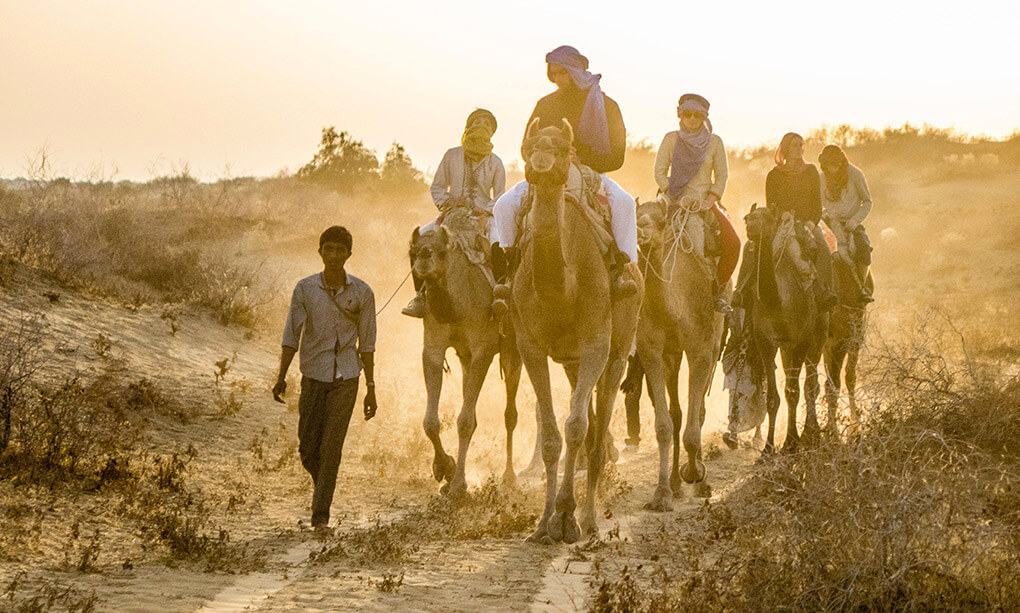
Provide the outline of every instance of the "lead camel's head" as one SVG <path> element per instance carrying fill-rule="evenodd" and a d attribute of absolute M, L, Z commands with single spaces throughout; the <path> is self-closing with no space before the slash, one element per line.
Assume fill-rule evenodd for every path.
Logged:
<path fill-rule="evenodd" d="M 552 186 L 566 184 L 572 154 L 573 130 L 568 121 L 563 120 L 561 129 L 554 126 L 539 129 L 540 118 L 535 118 L 529 126 L 525 138 L 523 150 L 525 157 L 525 178 L 531 184 Z"/>

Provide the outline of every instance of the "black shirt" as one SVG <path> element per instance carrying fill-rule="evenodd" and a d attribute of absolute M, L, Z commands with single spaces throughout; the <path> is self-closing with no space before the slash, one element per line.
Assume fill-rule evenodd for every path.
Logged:
<path fill-rule="evenodd" d="M 610 154 L 598 154 L 586 143 L 579 142 L 576 138 L 581 116 L 588 94 L 587 90 L 572 87 L 567 89 L 560 89 L 540 99 L 537 103 L 527 123 L 528 127 L 536 117 L 540 118 L 539 129 L 551 126 L 561 127 L 563 118 L 569 122 L 575 133 L 575 147 L 579 162 L 600 173 L 604 173 L 616 170 L 622 167 L 626 149 L 626 130 L 618 103 L 603 93 L 609 134 Z"/>
<path fill-rule="evenodd" d="M 819 176 L 814 164 L 806 163 L 800 171 L 785 171 L 777 167 L 768 172 L 766 183 L 766 205 L 776 212 L 778 218 L 783 212 L 792 211 L 796 220 L 818 223 L 822 213 Z"/>

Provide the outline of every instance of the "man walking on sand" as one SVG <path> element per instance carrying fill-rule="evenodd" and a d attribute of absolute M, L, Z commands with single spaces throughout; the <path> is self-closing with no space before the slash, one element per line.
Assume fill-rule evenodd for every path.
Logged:
<path fill-rule="evenodd" d="M 374 348 L 376 337 L 376 317 L 373 291 L 365 282 L 346 272 L 344 266 L 352 251 L 352 236 L 345 227 L 333 226 L 323 232 L 319 240 L 319 252 L 324 266 L 324 271 L 300 280 L 294 290 L 283 336 L 279 373 L 272 391 L 275 400 L 282 403 L 287 386 L 285 378 L 292 359 L 300 347 L 301 390 L 299 400 L 299 451 L 302 463 L 313 479 L 312 526 L 318 534 L 329 534 L 328 522 L 343 445 L 357 395 L 359 372 L 364 369 L 367 390 L 364 400 L 364 414 L 366 421 L 374 416 L 377 408 L 374 377 Z"/>

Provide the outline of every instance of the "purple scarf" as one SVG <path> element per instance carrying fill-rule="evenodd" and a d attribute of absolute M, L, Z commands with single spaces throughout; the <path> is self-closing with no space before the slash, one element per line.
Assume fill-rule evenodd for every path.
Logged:
<path fill-rule="evenodd" d="M 547 63 L 556 64 L 567 70 L 576 86 L 580 89 L 588 91 L 577 129 L 577 140 L 589 145 L 595 153 L 605 155 L 611 153 L 608 123 L 605 107 L 604 95 L 600 87 L 601 74 L 593 74 L 587 70 L 589 61 L 572 46 L 561 46 L 548 53 L 545 58 Z"/>
<path fill-rule="evenodd" d="M 681 129 L 677 131 L 677 137 L 673 152 L 670 170 L 668 192 L 669 197 L 674 201 L 678 200 L 682 191 L 698 172 L 707 156 L 710 142 L 711 133 L 707 126 L 695 133 L 690 133 Z"/>

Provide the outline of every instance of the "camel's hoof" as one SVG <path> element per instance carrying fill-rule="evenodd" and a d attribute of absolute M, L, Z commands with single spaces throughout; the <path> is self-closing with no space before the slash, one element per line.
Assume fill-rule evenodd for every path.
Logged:
<path fill-rule="evenodd" d="M 829 425 L 823 430 L 823 435 L 828 439 L 837 443 L 841 442 L 841 436 L 838 427 L 835 423 L 830 421 Z"/>
<path fill-rule="evenodd" d="M 594 518 L 590 517 L 586 517 L 580 522 L 581 532 L 582 536 L 590 538 L 597 538 L 599 531 Z"/>
<path fill-rule="evenodd" d="M 781 449 L 781 453 L 785 455 L 789 455 L 797 453 L 799 450 L 799 442 L 800 442 L 798 438 L 788 437 L 784 443 Z"/>
<path fill-rule="evenodd" d="M 530 543 L 546 545 L 551 545 L 555 542 L 549 537 L 545 527 L 541 527 L 528 537 L 525 542 Z"/>
<path fill-rule="evenodd" d="M 432 469 L 434 478 L 438 482 L 448 481 L 453 478 L 456 467 L 456 462 L 448 453 L 441 456 L 435 456 Z"/>
<path fill-rule="evenodd" d="M 515 472 L 511 469 L 507 469 L 504 473 L 502 477 L 502 486 L 506 489 L 516 489 L 518 486 L 517 476 Z"/>
<path fill-rule="evenodd" d="M 646 510 L 654 512 L 668 512 L 673 510 L 672 504 L 669 499 L 672 495 L 668 497 L 660 496 L 657 495 L 649 502 L 642 506 Z"/>
<path fill-rule="evenodd" d="M 805 447 L 813 447 L 818 445 L 821 439 L 821 435 L 820 428 L 816 425 L 812 426 L 806 427 L 802 436 L 801 439 Z"/>
<path fill-rule="evenodd" d="M 722 439 L 728 448 L 735 451 L 738 447 L 738 437 L 735 433 L 727 432 L 723 434 Z"/>
<path fill-rule="evenodd" d="M 771 461 L 775 454 L 775 450 L 773 445 L 769 443 L 766 443 L 763 448 L 760 456 L 756 463 L 758 464 L 762 464 L 766 462 Z"/>
<path fill-rule="evenodd" d="M 683 492 L 683 483 L 678 470 L 674 468 L 670 476 L 670 488 L 674 497 L 681 497 Z"/>
<path fill-rule="evenodd" d="M 581 536 L 581 529 L 573 514 L 568 514 L 563 517 L 562 542 L 569 544 L 577 543 Z"/>
<path fill-rule="evenodd" d="M 706 476 L 706 468 L 703 462 L 697 460 L 693 468 L 689 462 L 685 463 L 681 468 L 680 472 L 681 476 L 686 483 L 698 483 L 704 480 Z"/>
<path fill-rule="evenodd" d="M 609 443 L 606 449 L 608 462 L 612 464 L 616 464 L 620 457 L 620 452 L 613 443 Z"/>
<path fill-rule="evenodd" d="M 442 487 L 447 491 L 442 492 L 452 500 L 461 500 L 467 497 L 467 487 L 464 481 L 455 479 Z"/>
<path fill-rule="evenodd" d="M 707 499 L 712 497 L 712 489 L 707 481 L 702 481 L 694 485 L 695 492 L 695 496 L 699 498 L 703 498 Z"/>
<path fill-rule="evenodd" d="M 545 466 L 540 462 L 534 462 L 517 474 L 518 478 L 525 481 L 543 479 L 545 474 Z"/>
<path fill-rule="evenodd" d="M 563 523 L 564 514 L 557 511 L 550 516 L 547 527 L 548 536 L 555 542 L 561 542 L 564 536 Z"/>
<path fill-rule="evenodd" d="M 440 494 L 447 497 L 450 487 L 449 483 L 444 483 L 440 488 Z"/>

